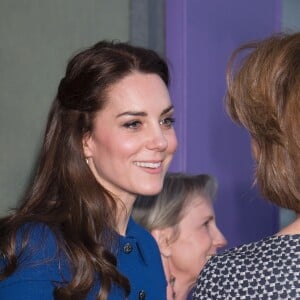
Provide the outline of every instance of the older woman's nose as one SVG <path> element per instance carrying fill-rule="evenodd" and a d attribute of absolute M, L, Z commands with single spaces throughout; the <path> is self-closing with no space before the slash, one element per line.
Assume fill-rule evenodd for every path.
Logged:
<path fill-rule="evenodd" d="M 224 236 L 218 228 L 216 228 L 216 230 L 214 240 L 214 244 L 217 249 L 224 247 L 227 245 L 227 241 Z"/>

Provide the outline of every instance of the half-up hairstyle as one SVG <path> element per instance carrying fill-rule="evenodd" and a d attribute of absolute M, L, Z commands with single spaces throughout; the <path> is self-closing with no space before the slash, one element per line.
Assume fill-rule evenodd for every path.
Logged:
<path fill-rule="evenodd" d="M 127 279 L 117 271 L 116 262 L 113 249 L 117 246 L 116 221 L 116 199 L 96 181 L 85 160 L 82 142 L 84 135 L 92 132 L 95 114 L 102 109 L 109 100 L 107 96 L 108 88 L 133 72 L 151 73 L 156 74 L 168 85 L 169 81 L 168 67 L 164 61 L 153 51 L 123 43 L 103 41 L 77 54 L 69 61 L 64 78 L 61 79 L 56 97 L 52 105 L 49 115 L 44 140 L 39 158 L 35 177 L 19 207 L 15 209 L 11 215 L 2 219 L 0 223 L 0 248 L 8 263 L 1 275 L 0 279 L 5 278 L 18 269 L 18 254 L 15 249 L 16 239 L 18 229 L 25 224 L 38 223 L 46 224 L 55 234 L 59 248 L 63 250 L 69 261 L 72 272 L 72 280 L 65 285 L 57 287 L 55 291 L 55 299 L 84 299 L 92 287 L 95 279 L 98 275 L 102 284 L 97 299 L 103 300 L 107 298 L 112 285 L 116 284 L 124 289 L 127 296 L 130 291 L 130 285 Z M 26 239 L 24 238 L 21 251 L 26 247 Z"/>

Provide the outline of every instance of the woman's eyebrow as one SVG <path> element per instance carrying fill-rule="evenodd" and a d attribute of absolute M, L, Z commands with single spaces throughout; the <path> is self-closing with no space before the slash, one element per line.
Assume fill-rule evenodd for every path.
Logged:
<path fill-rule="evenodd" d="M 118 118 L 125 115 L 134 116 L 147 116 L 147 113 L 143 112 L 135 111 L 126 111 L 122 113 L 121 113 L 116 116 L 116 118 Z"/>
<path fill-rule="evenodd" d="M 125 115 L 134 116 L 147 116 L 147 113 L 142 111 L 141 112 L 139 111 L 126 111 L 122 113 L 121 113 L 116 116 L 116 118 L 118 118 Z M 163 110 L 161 114 L 161 116 L 164 115 L 174 109 L 174 107 L 175 106 L 171 105 L 170 106 Z"/>
<path fill-rule="evenodd" d="M 169 112 L 175 108 L 173 107 L 175 106 L 171 105 L 170 106 L 163 110 L 161 114 L 161 116 Z"/>

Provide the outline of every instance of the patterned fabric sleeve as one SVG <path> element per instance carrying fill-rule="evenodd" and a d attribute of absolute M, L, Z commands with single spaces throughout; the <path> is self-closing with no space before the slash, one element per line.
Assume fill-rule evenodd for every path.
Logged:
<path fill-rule="evenodd" d="M 295 235 L 275 236 L 268 237 L 256 242 L 247 244 L 225 251 L 221 254 L 217 255 L 210 260 L 199 276 L 193 298 L 195 300 L 216 300 L 220 299 L 241 300 L 250 300 L 254 299 L 267 300 L 300 299 L 300 234 Z"/>
<path fill-rule="evenodd" d="M 222 290 L 222 281 L 218 279 L 220 279 L 220 271 L 216 266 L 215 262 L 216 258 L 214 257 L 207 263 L 205 267 L 201 272 L 197 280 L 197 282 L 195 290 L 193 294 L 193 300 L 200 300 L 204 299 L 208 300 L 217 299 L 222 299 L 219 297 L 217 297 L 217 292 L 221 290 Z"/>

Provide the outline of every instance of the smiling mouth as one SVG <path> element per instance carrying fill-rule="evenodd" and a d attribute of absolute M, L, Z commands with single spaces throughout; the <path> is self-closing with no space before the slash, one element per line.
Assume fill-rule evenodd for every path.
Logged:
<path fill-rule="evenodd" d="M 159 168 L 161 166 L 162 162 L 155 162 L 157 163 L 149 162 L 134 162 L 134 163 L 136 166 L 148 168 L 155 169 Z"/>

